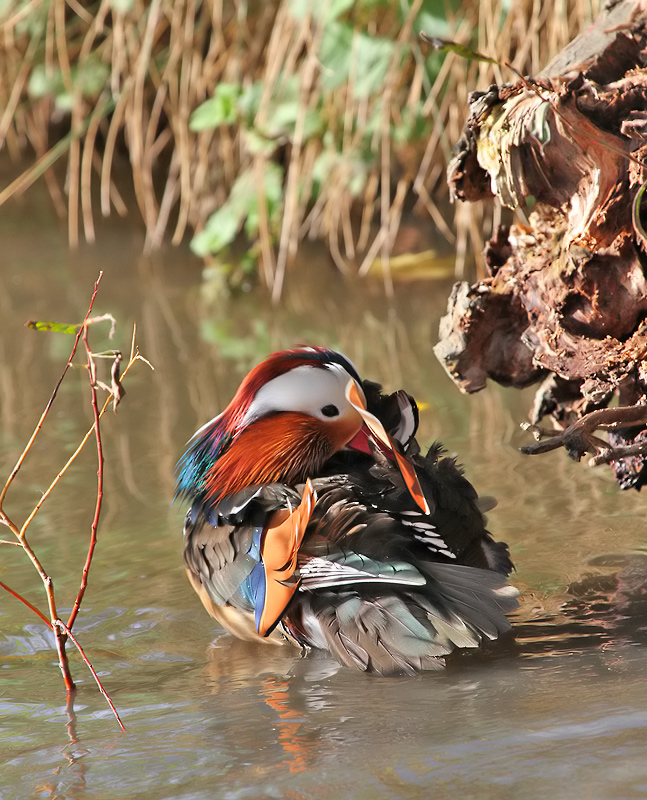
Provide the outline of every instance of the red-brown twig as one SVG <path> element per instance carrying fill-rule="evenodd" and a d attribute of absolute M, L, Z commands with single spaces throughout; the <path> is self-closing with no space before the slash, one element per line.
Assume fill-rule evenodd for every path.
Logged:
<path fill-rule="evenodd" d="M 68 697 L 68 706 L 72 700 L 75 687 L 69 667 L 65 646 L 68 637 L 78 650 L 114 714 L 122 730 L 126 731 L 113 703 L 101 683 L 97 674 L 71 630 L 78 613 L 88 582 L 88 575 L 97 541 L 97 535 L 103 500 L 104 460 L 100 421 L 111 402 L 116 406 L 124 393 L 120 383 L 136 360 L 141 360 L 152 367 L 135 346 L 136 327 L 134 331 L 129 362 L 120 379 L 119 372 L 120 352 L 113 353 L 112 385 L 108 386 L 96 380 L 94 356 L 88 343 L 88 328 L 91 323 L 112 320 L 114 330 L 114 319 L 110 314 L 94 318 L 90 317 L 102 276 L 101 272 L 95 284 L 87 313 L 77 332 L 70 356 L 42 415 L 0 494 L 0 523 L 8 527 L 17 541 L 0 540 L 0 544 L 12 544 L 22 548 L 38 572 L 45 588 L 50 618 L 20 594 L 0 581 L 0 587 L 21 602 L 40 618 L 54 632 L 59 662 Z M 83 448 L 94 430 L 98 463 L 97 476 L 97 494 L 90 534 L 90 541 L 78 591 L 67 624 L 62 621 L 58 615 L 52 579 L 42 565 L 27 538 L 27 531 L 31 522 L 64 474 Z M 85 346 L 94 421 L 89 431 L 19 528 L 4 510 L 3 505 L 8 490 L 20 469 L 44 423 L 62 382 L 70 367 L 81 339 Z M 106 388 L 109 394 L 100 411 L 98 406 L 97 387 Z M 48 330 L 42 326 L 36 329 Z"/>
<path fill-rule="evenodd" d="M 23 550 L 30 559 L 40 576 L 45 588 L 50 615 L 49 627 L 54 631 L 59 664 L 68 696 L 75 688 L 65 649 L 65 634 L 53 625 L 58 616 L 52 579 L 45 570 L 26 539 L 26 524 L 19 530 L 6 513 L 3 506 L 9 488 L 17 475 L 35 440 L 42 428 L 64 378 L 72 364 L 84 326 L 81 326 L 76 336 L 72 349 L 61 375 L 37 424 L 28 442 L 15 465 L 0 494 L 0 521 L 8 527 L 16 537 Z M 3 588 L 23 602 L 42 618 L 45 616 L 23 598 L 3 584 Z M 89 318 L 98 289 L 98 285 L 101 278 L 101 273 L 95 284 L 94 290 L 84 322 Z"/>
<path fill-rule="evenodd" d="M 60 629 L 61 633 L 70 639 L 77 649 L 83 660 L 93 676 L 101 693 L 105 698 L 112 711 L 115 716 L 120 727 L 125 734 L 126 730 L 114 705 L 111 699 L 104 688 L 97 674 L 78 641 L 69 628 L 62 620 L 58 619 L 54 622 L 54 627 Z"/>
<path fill-rule="evenodd" d="M 1 587 L 14 597 L 21 602 L 37 615 L 53 631 L 54 627 L 48 618 L 35 606 L 29 601 L 17 592 L 12 589 L 0 580 L 0 587 Z"/>
<path fill-rule="evenodd" d="M 61 375 L 39 420 L 33 433 L 18 460 L 4 486 L 0 494 L 0 520 L 6 524 L 6 515 L 3 509 L 4 501 L 9 488 L 21 467 L 36 437 L 42 428 L 43 424 L 56 397 L 59 389 L 71 365 L 81 337 L 91 313 L 98 289 L 103 274 L 101 271 L 95 284 L 89 307 L 82 325 L 76 335 L 72 350 Z"/>
<path fill-rule="evenodd" d="M 81 603 L 87 587 L 88 575 L 97 539 L 97 533 L 103 500 L 104 464 L 103 448 L 100 427 L 100 419 L 97 401 L 96 383 L 92 376 L 90 381 L 91 401 L 93 413 L 98 465 L 97 474 L 97 493 L 94 516 L 92 521 L 89 547 L 82 573 L 81 581 L 67 625 L 68 629 L 72 628 L 79 611 Z M 90 375 L 94 375 L 94 363 L 88 340 L 88 332 L 86 326 L 83 331 L 83 341 L 86 349 L 88 368 Z"/>

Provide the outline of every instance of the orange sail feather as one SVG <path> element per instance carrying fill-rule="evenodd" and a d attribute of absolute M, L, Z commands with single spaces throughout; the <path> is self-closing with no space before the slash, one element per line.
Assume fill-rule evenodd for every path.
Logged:
<path fill-rule="evenodd" d="M 265 600 L 258 628 L 260 635 L 265 636 L 269 634 L 280 618 L 298 587 L 299 582 L 294 576 L 297 564 L 297 555 L 313 510 L 316 498 L 312 485 L 308 479 L 305 486 L 300 504 L 296 509 L 290 512 L 284 510 L 278 511 L 273 514 L 261 540 L 261 554 L 266 576 Z"/>

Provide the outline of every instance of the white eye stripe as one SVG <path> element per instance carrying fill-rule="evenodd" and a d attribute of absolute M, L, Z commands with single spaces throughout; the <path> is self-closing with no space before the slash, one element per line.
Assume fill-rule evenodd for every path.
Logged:
<path fill-rule="evenodd" d="M 331 418 L 322 413 L 322 408 L 334 404 L 342 413 L 350 408 L 345 396 L 345 387 L 351 377 L 341 365 L 331 364 L 325 367 L 302 365 L 272 379 L 258 390 L 240 425 L 245 426 L 268 413 L 286 411 L 301 412 L 329 422 Z"/>

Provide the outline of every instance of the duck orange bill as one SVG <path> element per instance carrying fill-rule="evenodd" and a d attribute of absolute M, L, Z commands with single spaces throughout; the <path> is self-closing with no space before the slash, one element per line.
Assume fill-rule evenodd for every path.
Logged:
<path fill-rule="evenodd" d="M 262 535 L 260 550 L 266 578 L 264 603 L 258 627 L 258 633 L 262 636 L 267 636 L 277 624 L 298 587 L 299 581 L 294 576 L 297 564 L 297 555 L 313 510 L 316 497 L 312 484 L 307 480 L 300 503 L 296 509 L 280 510 L 272 514 Z"/>
<path fill-rule="evenodd" d="M 421 510 L 426 514 L 430 514 L 430 509 L 419 482 L 414 466 L 399 452 L 398 444 L 386 431 L 380 420 L 368 411 L 363 397 L 355 381 L 350 379 L 346 387 L 346 397 L 350 404 L 358 411 L 367 427 L 376 439 L 383 444 L 392 452 L 407 487 L 412 497 Z"/>

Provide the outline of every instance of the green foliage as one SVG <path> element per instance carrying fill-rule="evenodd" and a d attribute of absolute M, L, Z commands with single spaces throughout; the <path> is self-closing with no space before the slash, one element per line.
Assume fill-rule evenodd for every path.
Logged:
<path fill-rule="evenodd" d="M 395 41 L 382 37 L 376 37 L 355 30 L 350 24 L 341 22 L 330 22 L 326 27 L 323 35 L 319 56 L 322 66 L 322 84 L 325 90 L 331 91 L 349 82 L 353 94 L 356 99 L 364 99 L 380 91 L 384 86 L 388 70 L 396 50 Z"/>
<path fill-rule="evenodd" d="M 223 82 L 217 85 L 211 97 L 196 108 L 190 118 L 190 131 L 208 134 L 226 126 L 236 132 L 250 157 L 262 159 L 262 192 L 265 197 L 270 238 L 275 242 L 284 209 L 284 169 L 271 161 L 294 143 L 298 131 L 300 148 L 314 140 L 319 151 L 311 164 L 309 173 L 299 177 L 299 198 L 308 205 L 320 197 L 332 175 L 343 181 L 344 191 L 353 198 L 361 198 L 369 176 L 379 165 L 380 141 L 385 129 L 383 117 L 383 91 L 390 74 L 396 77 L 403 64 L 412 63 L 412 43 L 396 43 L 398 13 L 405 16 L 406 2 L 393 15 L 392 35 L 376 35 L 364 29 L 377 12 L 393 14 L 393 5 L 383 0 L 332 0 L 323 3 L 310 0 L 291 0 L 288 8 L 295 19 L 305 21 L 306 17 L 325 23 L 318 42 L 316 86 L 305 89 L 303 71 L 289 73 L 284 68 L 271 83 L 261 79 L 246 83 Z M 238 174 L 223 205 L 210 216 L 191 244 L 192 250 L 201 257 L 222 255 L 242 231 L 253 243 L 248 257 L 253 263 L 260 249 L 253 244 L 259 236 L 258 168 L 246 166 Z M 388 112 L 386 129 L 394 144 L 407 147 L 414 141 L 423 142 L 429 131 L 429 121 L 422 114 L 423 104 L 422 100 L 401 109 L 396 120 Z M 353 116 L 343 119 L 344 131 L 331 113 L 337 95 L 347 91 L 355 103 L 366 103 L 366 115 L 360 120 Z M 436 33 L 444 29 L 438 24 L 429 27 L 431 16 L 438 12 L 439 0 L 425 0 L 418 22 Z M 432 55 L 428 60 L 434 72 L 442 61 Z M 219 275 L 227 272 L 226 268 L 219 267 Z"/>
<path fill-rule="evenodd" d="M 425 35 L 423 38 L 427 43 L 439 51 L 444 52 L 452 52 L 468 60 L 474 60 L 492 64 L 501 65 L 498 60 L 484 55 L 473 50 L 457 42 L 449 41 L 439 38 Z"/>
<path fill-rule="evenodd" d="M 316 20 L 320 22 L 329 22 L 336 19 L 343 14 L 351 9 L 355 3 L 355 0 L 330 0 L 327 2 L 319 0 L 291 0 L 290 5 L 290 11 L 295 18 L 302 20 L 309 14 Z M 358 3 L 358 5 L 363 5 L 367 3 Z"/>
<path fill-rule="evenodd" d="M 43 64 L 36 64 L 31 72 L 28 84 L 28 93 L 34 100 L 50 95 L 54 96 L 56 107 L 61 111 L 68 112 L 72 110 L 74 100 L 73 93 L 77 91 L 83 97 L 95 98 L 105 87 L 109 74 L 109 67 L 96 57 L 91 57 L 85 60 L 82 66 L 72 66 L 71 72 L 73 92 L 69 92 L 65 85 L 62 74 L 60 69 L 52 69 Z"/>
<path fill-rule="evenodd" d="M 373 158 L 360 148 L 348 149 L 342 154 L 329 140 L 329 146 L 321 152 L 313 164 L 312 175 L 312 193 L 315 198 L 320 194 L 330 174 L 343 166 L 346 190 L 351 197 L 358 197 L 364 189 Z"/>
<path fill-rule="evenodd" d="M 222 125 L 231 125 L 237 122 L 239 117 L 238 101 L 242 93 L 241 85 L 228 83 L 221 83 L 215 88 L 213 97 L 202 104 L 191 115 L 189 128 L 195 132 L 216 128 Z"/>
<path fill-rule="evenodd" d="M 251 320 L 251 329 L 242 337 L 240 331 L 235 328 L 231 319 L 217 319 L 210 317 L 201 321 L 201 331 L 203 339 L 217 346 L 218 353 L 226 359 L 230 360 L 244 368 L 248 368 L 273 349 L 269 328 L 264 320 L 255 318 Z"/>
<path fill-rule="evenodd" d="M 237 84 L 220 84 L 214 92 L 214 96 L 202 104 L 193 112 L 190 122 L 190 129 L 196 132 L 217 128 L 223 125 L 239 124 L 250 141 L 254 136 L 265 142 L 265 147 L 256 147 L 255 152 L 265 149 L 270 152 L 275 149 L 275 143 L 293 138 L 299 113 L 303 114 L 303 137 L 305 141 L 323 131 L 324 123 L 317 110 L 309 110 L 301 111 L 302 103 L 299 75 L 285 76 L 281 75 L 268 98 L 262 119 L 259 115 L 264 91 L 264 83 L 258 80 L 245 89 Z"/>
<path fill-rule="evenodd" d="M 192 239 L 191 246 L 193 252 L 202 257 L 221 252 L 232 243 L 242 228 L 249 239 L 255 239 L 259 233 L 260 212 L 259 207 L 259 176 L 254 169 L 250 168 L 238 176 L 225 203 L 210 216 L 203 230 Z M 283 170 L 279 165 L 269 162 L 265 164 L 261 183 L 267 211 L 268 222 L 271 228 L 276 228 L 280 214 L 283 196 Z"/>
<path fill-rule="evenodd" d="M 461 5 L 455 2 L 447 2 L 447 0 L 423 0 L 421 10 L 414 21 L 413 28 L 417 34 L 423 33 L 429 36 L 442 37 L 449 37 L 451 30 L 447 17 L 448 8 L 455 13 Z"/>

